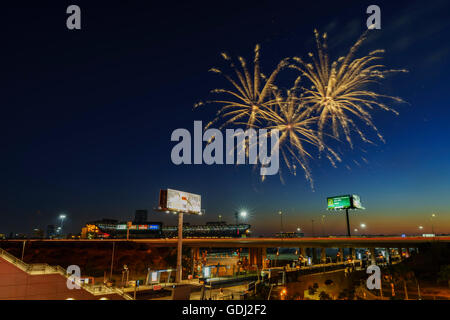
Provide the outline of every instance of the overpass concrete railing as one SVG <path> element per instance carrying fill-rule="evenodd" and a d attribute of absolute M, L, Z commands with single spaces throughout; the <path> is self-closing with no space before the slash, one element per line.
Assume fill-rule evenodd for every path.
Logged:
<path fill-rule="evenodd" d="M 21 260 L 16 257 L 5 250 L 0 248 L 0 257 L 9 262 L 21 270 L 31 275 L 55 274 L 59 274 L 68 279 L 70 276 L 65 269 L 58 265 L 57 266 L 53 266 L 43 263 L 32 264 L 28 264 Z M 110 288 L 103 285 L 97 286 L 82 284 L 81 282 L 80 286 L 85 290 L 94 295 L 117 294 L 121 296 L 127 300 L 133 300 L 132 297 L 121 290 L 117 288 Z"/>
<path fill-rule="evenodd" d="M 191 238 L 183 239 L 183 246 L 194 248 L 208 247 L 227 248 L 236 248 L 243 247 L 252 248 L 299 247 L 314 247 L 337 248 L 354 248 L 358 247 L 362 248 L 377 247 L 414 247 L 421 244 L 442 243 L 450 243 L 450 236 L 422 237 L 407 237 L 376 236 L 372 237 L 317 237 L 313 238 L 309 237 L 295 238 Z M 122 239 L 80 239 L 26 240 L 32 242 L 74 243 L 93 242 L 91 243 L 124 242 L 130 242 L 143 243 L 157 247 L 175 247 L 177 244 L 177 238 L 162 238 L 160 239 L 132 239 L 128 240 Z M 1 240 L 10 242 L 21 241 L 22 240 L 10 240 Z"/>

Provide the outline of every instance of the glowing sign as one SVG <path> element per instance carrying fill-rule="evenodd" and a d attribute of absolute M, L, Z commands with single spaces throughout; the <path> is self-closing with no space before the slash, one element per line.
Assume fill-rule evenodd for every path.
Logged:
<path fill-rule="evenodd" d="M 194 214 L 201 214 L 201 197 L 200 195 L 169 189 L 165 190 L 161 190 L 160 192 L 159 209 L 164 210 L 179 212 L 189 213 Z"/>
<path fill-rule="evenodd" d="M 356 195 L 344 195 L 342 196 L 328 197 L 327 200 L 327 209 L 330 210 L 355 209 L 364 209 L 361 204 L 360 196 Z"/>
<path fill-rule="evenodd" d="M 346 195 L 344 196 L 328 197 L 327 200 L 327 206 L 328 210 L 332 210 L 345 209 L 351 208 L 351 197 L 350 195 Z"/>

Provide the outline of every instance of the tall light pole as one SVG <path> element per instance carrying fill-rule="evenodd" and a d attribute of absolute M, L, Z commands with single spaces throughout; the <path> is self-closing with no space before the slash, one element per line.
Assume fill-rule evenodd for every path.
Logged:
<path fill-rule="evenodd" d="M 112 283 L 113 266 L 114 261 L 115 245 L 115 241 L 113 241 L 112 253 L 111 260 L 110 275 L 110 279 Z"/>
<path fill-rule="evenodd" d="M 324 215 L 323 214 L 321 218 L 322 228 L 322 234 L 323 238 L 325 235 L 325 233 L 324 222 L 325 224 L 324 220 L 326 216 Z"/>
<path fill-rule="evenodd" d="M 65 214 L 61 214 L 60 213 L 59 218 L 61 220 L 60 227 L 60 231 L 62 235 L 63 226 L 63 222 L 66 217 L 66 216 Z"/>
<path fill-rule="evenodd" d="M 360 226 L 361 229 L 364 230 L 366 229 L 366 224 L 365 223 L 361 223 Z"/>
<path fill-rule="evenodd" d="M 236 210 L 235 215 L 236 225 L 237 231 L 237 235 L 239 235 L 239 217 L 246 218 L 247 216 L 247 212 L 245 211 L 237 212 Z"/>
<path fill-rule="evenodd" d="M 433 221 L 436 216 L 437 215 L 433 213 L 431 216 L 430 221 L 431 219 L 432 229 L 432 234 L 434 234 L 434 221 Z"/>
<path fill-rule="evenodd" d="M 282 214 L 283 216 L 282 211 L 279 211 L 278 213 L 280 216 L 280 235 L 282 235 L 283 231 L 283 227 Z"/>
<path fill-rule="evenodd" d="M 178 212 L 178 231 L 177 252 L 177 258 L 176 279 L 176 283 L 181 283 L 182 277 L 182 244 L 183 224 L 183 212 Z"/>

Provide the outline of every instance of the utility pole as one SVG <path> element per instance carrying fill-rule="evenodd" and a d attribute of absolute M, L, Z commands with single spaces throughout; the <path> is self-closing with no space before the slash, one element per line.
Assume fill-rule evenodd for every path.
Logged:
<path fill-rule="evenodd" d="M 324 223 L 325 215 L 322 215 L 321 219 L 322 227 L 322 237 L 325 237 L 325 232 Z"/>
<path fill-rule="evenodd" d="M 22 253 L 21 258 L 22 262 L 24 259 L 24 253 L 26 244 L 26 240 L 24 240 L 23 243 Z"/>
<path fill-rule="evenodd" d="M 113 241 L 112 257 L 111 262 L 110 275 L 110 279 L 112 282 L 113 266 L 114 259 L 115 247 L 115 241 Z"/>
<path fill-rule="evenodd" d="M 177 262 L 176 279 L 176 283 L 180 283 L 182 279 L 182 241 L 183 233 L 182 235 L 183 229 L 183 214 L 182 212 L 178 212 L 178 232 L 177 253 Z"/>
<path fill-rule="evenodd" d="M 236 226 L 237 232 L 237 236 L 239 236 L 239 229 L 238 220 L 239 214 L 236 210 L 235 215 Z"/>
<path fill-rule="evenodd" d="M 283 233 L 283 222 L 282 218 L 283 214 L 282 211 L 279 211 L 278 213 L 280 216 L 280 233 L 281 237 Z"/>

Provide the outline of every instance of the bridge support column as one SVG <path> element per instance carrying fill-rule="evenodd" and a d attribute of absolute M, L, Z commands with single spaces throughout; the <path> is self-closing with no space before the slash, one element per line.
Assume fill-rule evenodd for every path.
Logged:
<path fill-rule="evenodd" d="M 337 260 L 339 260 L 336 262 L 343 262 L 344 258 L 344 250 L 343 248 L 339 248 L 339 256 Z"/>
<path fill-rule="evenodd" d="M 385 256 L 387 265 L 388 264 L 390 264 L 390 248 L 386 248 L 386 254 Z"/>
<path fill-rule="evenodd" d="M 400 260 L 403 260 L 403 256 L 402 252 L 403 252 L 402 248 L 397 248 L 399 256 L 400 256 Z"/>
<path fill-rule="evenodd" d="M 266 268 L 267 251 L 267 248 L 263 247 L 262 249 L 261 247 L 261 266 L 263 269 Z"/>
<path fill-rule="evenodd" d="M 304 258 L 306 255 L 306 248 L 304 247 L 300 247 L 299 250 L 299 254 Z"/>
<path fill-rule="evenodd" d="M 321 263 L 326 263 L 327 261 L 326 252 L 326 248 L 321 248 Z"/>
<path fill-rule="evenodd" d="M 263 263 L 266 257 L 266 248 L 249 248 L 249 264 L 252 266 L 258 266 L 259 268 L 263 266 Z"/>
<path fill-rule="evenodd" d="M 376 249 L 372 247 L 371 249 L 370 247 L 370 254 L 371 260 L 371 264 L 374 265 L 376 264 L 375 250 Z"/>
<path fill-rule="evenodd" d="M 257 248 L 249 248 L 248 251 L 249 252 L 248 255 L 248 261 L 250 266 L 252 266 L 256 264 L 256 257 L 257 253 L 256 252 Z"/>
<path fill-rule="evenodd" d="M 317 263 L 317 251 L 316 249 L 318 248 L 311 248 L 312 252 L 312 261 L 313 265 L 315 263 Z"/>
<path fill-rule="evenodd" d="M 352 260 L 356 260 L 356 248 L 350 248 L 350 252 L 351 258 Z"/>
<path fill-rule="evenodd" d="M 192 267 L 192 274 L 193 278 L 195 276 L 196 268 L 196 267 L 199 262 L 200 253 L 199 252 L 199 248 L 191 248 Z"/>

